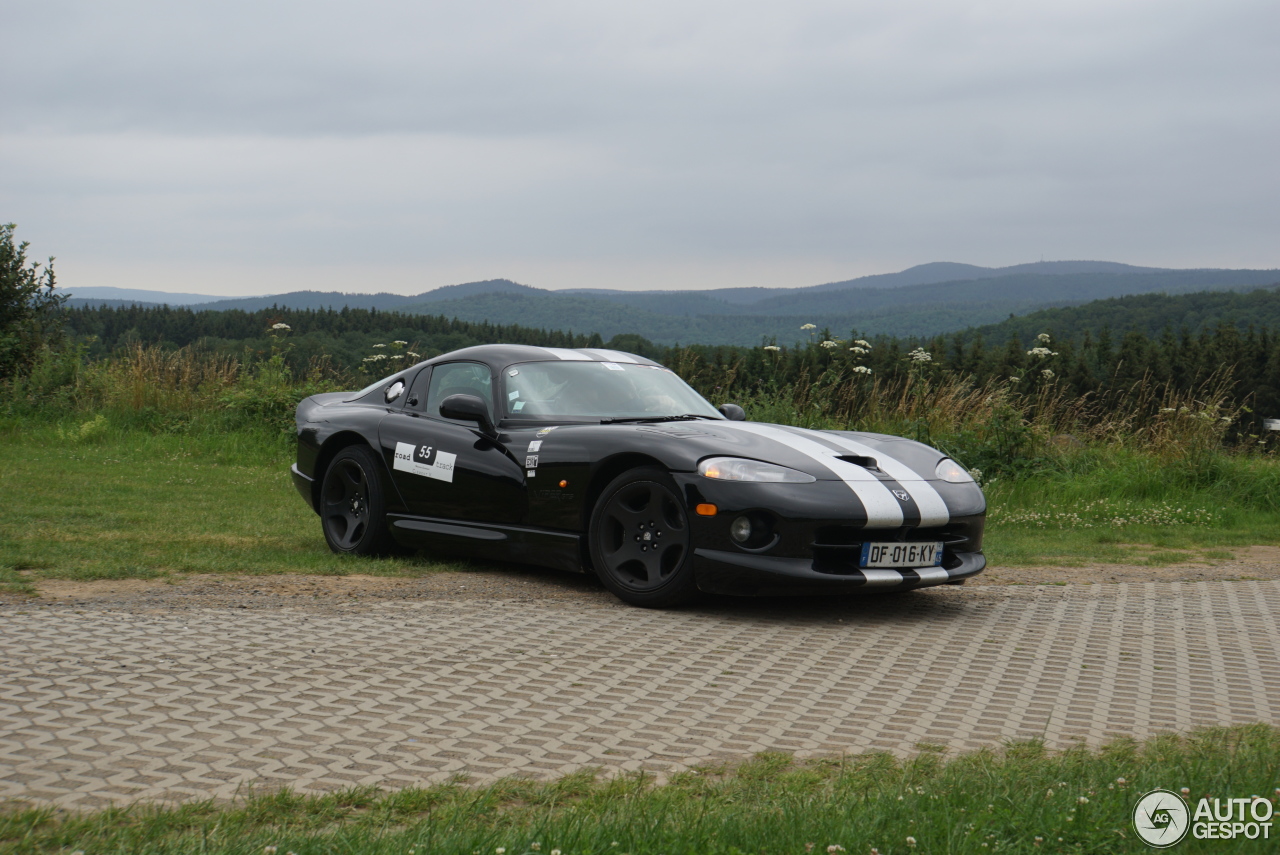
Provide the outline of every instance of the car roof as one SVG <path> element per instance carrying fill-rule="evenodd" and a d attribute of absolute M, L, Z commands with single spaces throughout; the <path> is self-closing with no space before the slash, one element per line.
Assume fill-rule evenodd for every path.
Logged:
<path fill-rule="evenodd" d="M 475 346 L 453 351 L 433 358 L 421 364 L 428 365 L 459 361 L 483 362 L 497 373 L 512 364 L 545 361 L 586 361 L 657 365 L 654 361 L 641 356 L 604 348 L 559 348 L 512 344 L 492 344 Z"/>

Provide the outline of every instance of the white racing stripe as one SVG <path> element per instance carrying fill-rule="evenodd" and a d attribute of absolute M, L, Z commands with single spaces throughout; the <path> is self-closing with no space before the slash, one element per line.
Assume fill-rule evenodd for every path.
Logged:
<path fill-rule="evenodd" d="M 866 510 L 868 527 L 894 527 L 902 525 L 904 519 L 901 504 L 875 475 L 860 467 L 837 458 L 836 451 L 801 435 L 774 426 L 747 422 L 719 421 L 714 424 L 719 429 L 741 430 L 779 442 L 803 454 L 828 468 L 848 486 L 860 500 Z"/>
<path fill-rule="evenodd" d="M 591 356 L 585 354 L 571 349 L 547 347 L 543 347 L 542 349 L 550 353 L 561 360 L 572 361 L 594 361 Z"/>
<path fill-rule="evenodd" d="M 588 353 L 594 355 L 604 361 L 631 364 L 639 364 L 636 359 L 625 353 L 617 351 L 604 349 L 590 349 L 584 349 Z"/>
<path fill-rule="evenodd" d="M 823 438 L 859 455 L 875 459 L 879 468 L 899 483 L 912 496 L 921 513 L 920 526 L 938 526 L 947 524 L 950 519 L 947 505 L 938 492 L 918 473 L 881 450 L 875 449 L 843 436 L 823 432 Z"/>

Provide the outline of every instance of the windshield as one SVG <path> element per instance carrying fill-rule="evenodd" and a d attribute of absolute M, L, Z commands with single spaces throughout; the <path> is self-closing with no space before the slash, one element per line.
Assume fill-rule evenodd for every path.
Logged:
<path fill-rule="evenodd" d="M 576 361 L 525 363 L 512 366 L 503 371 L 502 401 L 506 418 L 550 419 L 555 418 L 660 418 L 666 416 L 699 415 L 715 419 L 723 418 L 716 409 L 672 372 L 659 366 L 619 363 Z"/>

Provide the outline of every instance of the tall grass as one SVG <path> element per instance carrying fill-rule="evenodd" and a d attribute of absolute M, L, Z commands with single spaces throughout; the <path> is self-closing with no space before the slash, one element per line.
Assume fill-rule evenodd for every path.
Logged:
<path fill-rule="evenodd" d="M 1023 474 L 1029 469 L 1057 468 L 1088 446 L 1139 450 L 1165 461 L 1205 458 L 1225 449 L 1228 432 L 1242 411 L 1231 403 L 1229 378 L 1219 374 L 1189 392 L 1148 378 L 1095 395 L 1073 396 L 1051 380 L 1033 384 L 992 381 L 979 385 L 968 375 L 922 369 L 903 376 L 884 379 L 828 372 L 811 381 L 804 374 L 796 383 L 743 386 L 731 369 L 698 365 L 695 360 L 681 366 L 693 386 L 718 403 L 736 399 L 754 420 L 822 429 L 859 430 L 906 436 L 941 448 L 969 465 L 991 474 Z"/>
<path fill-rule="evenodd" d="M 1184 462 L 1208 481 L 1229 472 L 1219 461 L 1243 409 L 1231 397 L 1230 377 L 1220 373 L 1187 392 L 1148 377 L 1095 394 L 1072 396 L 1050 374 L 977 384 L 972 377 L 922 361 L 904 375 L 882 378 L 860 373 L 847 364 L 790 382 L 742 377 L 740 365 L 709 365 L 692 350 L 679 351 L 673 368 L 714 403 L 736 401 L 753 420 L 824 429 L 851 429 L 906 436 L 938 447 L 988 477 L 1020 477 L 1043 471 L 1069 471 L 1098 458 L 1084 451 L 1129 449 L 1161 463 Z M 76 351 L 45 351 L 27 375 L 10 383 L 9 416 L 105 415 L 115 423 L 163 432 L 254 427 L 284 435 L 291 431 L 293 410 L 301 399 L 317 392 L 356 388 L 369 379 L 336 369 L 325 357 L 315 357 L 302 370 L 291 369 L 285 357 L 289 344 L 282 341 L 265 357 L 237 358 L 188 346 L 175 350 L 137 344 L 112 358 L 90 361 Z M 1251 437 L 1246 445 L 1237 441 L 1232 450 L 1270 451 L 1265 442 Z"/>
<path fill-rule="evenodd" d="M 304 371 L 294 372 L 285 361 L 283 347 L 265 358 L 237 358 L 193 347 L 170 350 L 159 346 L 136 344 L 110 359 L 87 361 L 76 351 L 44 351 L 28 374 L 13 381 L 10 390 L 9 415 L 25 417 L 105 414 L 113 423 L 163 432 L 178 432 L 200 428 L 217 430 L 255 428 L 284 434 L 292 430 L 294 409 L 303 398 L 321 392 L 354 388 L 358 379 L 336 370 L 325 357 L 313 358 Z"/>

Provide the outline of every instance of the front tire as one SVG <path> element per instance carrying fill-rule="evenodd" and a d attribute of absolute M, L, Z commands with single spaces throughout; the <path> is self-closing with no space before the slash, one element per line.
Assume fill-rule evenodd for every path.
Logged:
<path fill-rule="evenodd" d="M 320 513 L 325 540 L 334 553 L 370 556 L 382 556 L 397 551 L 386 522 L 386 480 L 381 462 L 367 446 L 355 445 L 341 450 L 332 460 L 324 474 L 320 494 Z"/>
<path fill-rule="evenodd" d="M 662 608 L 691 602 L 697 594 L 693 568 L 692 536 L 686 511 L 677 486 L 668 473 L 654 466 L 626 471 L 616 478 L 601 492 L 592 514 L 588 532 L 589 553 L 593 567 L 604 585 L 623 601 L 636 606 Z"/>

